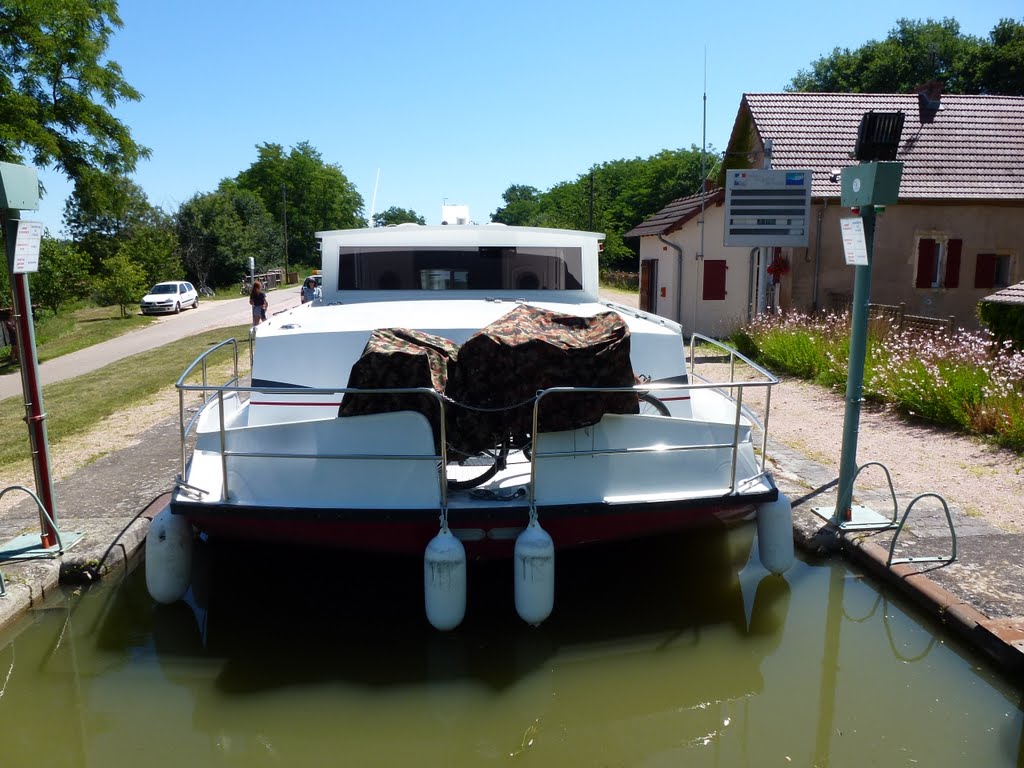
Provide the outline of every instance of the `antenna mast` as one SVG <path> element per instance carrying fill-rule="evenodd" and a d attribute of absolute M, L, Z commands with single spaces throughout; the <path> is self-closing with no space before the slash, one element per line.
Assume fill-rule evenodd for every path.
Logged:
<path fill-rule="evenodd" d="M 375 207 L 380 175 L 380 168 L 377 169 L 376 177 L 371 203 L 369 215 L 367 219 L 367 227 L 373 227 L 373 216 L 375 212 Z"/>
<path fill-rule="evenodd" d="M 706 123 L 707 89 L 707 47 L 705 44 L 704 53 L 703 111 L 702 118 L 701 180 L 699 193 L 701 197 L 700 235 L 700 249 L 696 256 L 695 267 L 693 314 L 691 329 L 691 334 L 696 332 L 699 277 L 699 265 L 704 256 L 705 209 L 706 199 Z"/>

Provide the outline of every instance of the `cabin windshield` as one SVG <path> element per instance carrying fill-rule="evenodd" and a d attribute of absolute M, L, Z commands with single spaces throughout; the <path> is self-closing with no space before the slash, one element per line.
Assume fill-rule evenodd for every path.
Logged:
<path fill-rule="evenodd" d="M 583 260 L 581 247 L 459 247 L 446 246 L 406 248 L 386 247 L 344 247 L 340 249 L 338 290 L 400 290 L 404 291 L 499 290 L 582 290 Z"/>

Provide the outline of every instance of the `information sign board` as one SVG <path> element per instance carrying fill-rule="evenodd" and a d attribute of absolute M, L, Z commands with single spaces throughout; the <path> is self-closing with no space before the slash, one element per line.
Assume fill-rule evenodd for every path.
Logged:
<path fill-rule="evenodd" d="M 858 217 L 840 219 L 842 241 L 846 264 L 854 266 L 868 266 L 868 259 L 866 241 L 862 218 Z"/>
<path fill-rule="evenodd" d="M 748 170 L 729 169 L 726 173 L 726 207 L 724 246 L 757 246 L 804 247 L 808 246 L 812 176 L 811 170 L 778 170 L 774 169 Z"/>
<path fill-rule="evenodd" d="M 43 226 L 42 222 L 19 221 L 16 236 L 16 242 L 13 260 L 12 273 L 17 274 L 34 272 L 38 271 L 40 248 Z"/>

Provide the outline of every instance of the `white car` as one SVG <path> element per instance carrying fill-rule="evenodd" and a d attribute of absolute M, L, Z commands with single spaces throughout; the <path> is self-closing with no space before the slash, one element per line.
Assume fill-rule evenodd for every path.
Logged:
<path fill-rule="evenodd" d="M 140 308 L 143 315 L 165 313 L 179 313 L 181 309 L 187 307 L 196 308 L 198 304 L 198 293 L 191 283 L 183 281 L 166 281 L 154 285 L 142 299 L 140 303 Z"/>

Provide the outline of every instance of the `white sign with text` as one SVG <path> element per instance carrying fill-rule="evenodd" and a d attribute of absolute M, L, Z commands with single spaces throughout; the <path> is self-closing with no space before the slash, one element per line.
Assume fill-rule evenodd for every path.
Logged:
<path fill-rule="evenodd" d="M 869 266 L 866 241 L 862 217 L 840 219 L 842 240 L 846 264 L 854 266 Z"/>
<path fill-rule="evenodd" d="M 38 271 L 40 248 L 43 226 L 42 222 L 19 221 L 16 236 L 16 241 L 12 273 L 17 274 Z"/>

